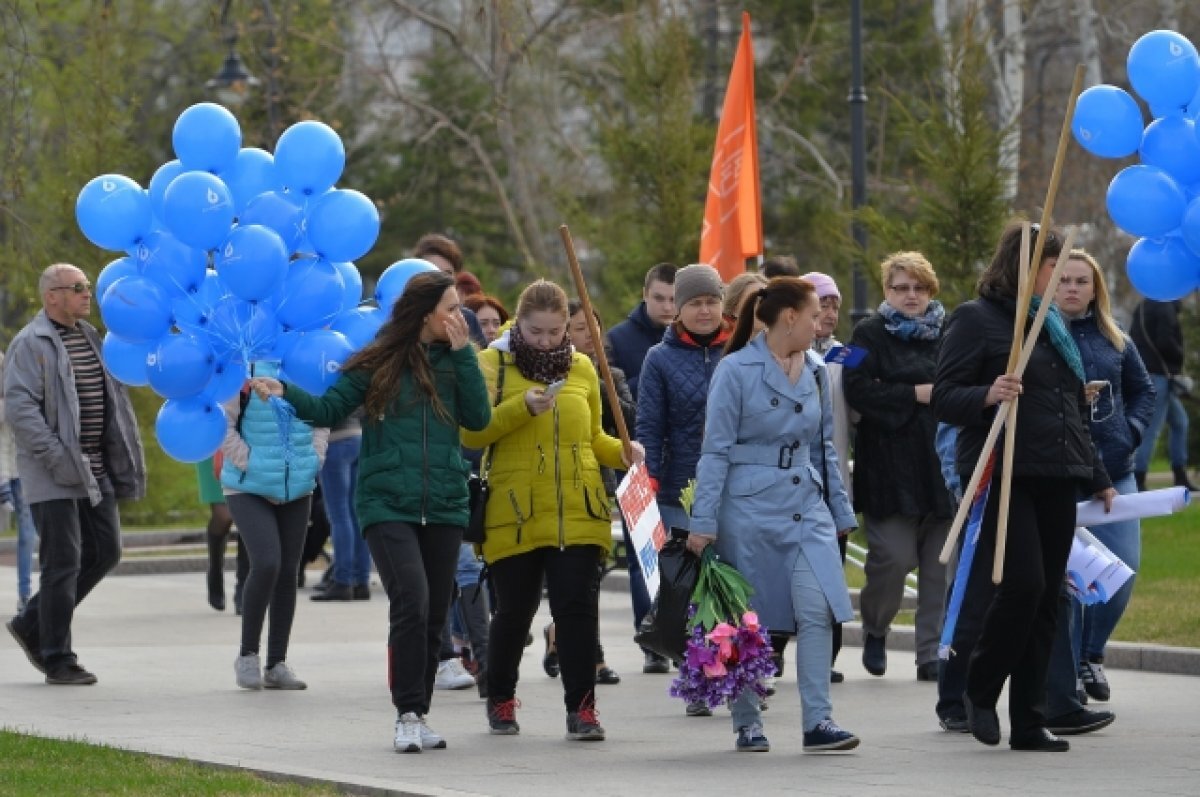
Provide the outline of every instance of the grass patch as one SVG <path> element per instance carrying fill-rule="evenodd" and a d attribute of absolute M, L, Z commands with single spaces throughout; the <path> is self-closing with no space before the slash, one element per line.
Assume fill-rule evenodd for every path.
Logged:
<path fill-rule="evenodd" d="M 0 730 L 0 761 L 4 762 L 4 794 L 14 797 L 41 797 L 56 794 L 121 795 L 137 794 L 141 797 L 174 797 L 181 795 L 300 797 L 332 797 L 343 794 L 334 789 L 268 781 L 247 773 L 204 767 L 190 762 L 169 760 L 76 741 L 64 741 L 20 734 L 9 730 Z"/>

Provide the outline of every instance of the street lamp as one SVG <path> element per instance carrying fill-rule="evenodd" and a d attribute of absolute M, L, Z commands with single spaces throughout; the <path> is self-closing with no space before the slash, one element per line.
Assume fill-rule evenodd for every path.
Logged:
<path fill-rule="evenodd" d="M 861 0 L 851 0 L 851 35 L 852 83 L 848 99 L 851 113 L 852 199 L 852 207 L 856 214 L 852 222 L 852 234 L 857 246 L 853 267 L 853 307 L 850 314 L 852 323 L 856 324 L 868 315 L 866 302 L 867 288 L 862 261 L 867 249 L 867 231 L 858 214 L 859 209 L 866 204 L 865 154 L 865 107 L 867 97 L 863 83 L 862 48 L 862 23 Z"/>
<path fill-rule="evenodd" d="M 207 81 L 206 88 L 213 93 L 223 105 L 236 107 L 244 103 L 249 93 L 259 85 L 260 81 L 247 70 L 236 49 L 238 37 L 235 27 L 228 23 L 228 14 L 232 0 L 224 0 L 220 22 L 225 33 L 224 40 L 229 49 L 221 69 L 214 78 Z"/>

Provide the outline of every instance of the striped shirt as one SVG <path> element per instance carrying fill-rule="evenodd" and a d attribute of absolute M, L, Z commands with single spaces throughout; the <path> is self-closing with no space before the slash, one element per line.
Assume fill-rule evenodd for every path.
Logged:
<path fill-rule="evenodd" d="M 77 326 L 67 327 L 55 322 L 55 326 L 69 355 L 80 409 L 80 442 L 83 453 L 88 457 L 93 476 L 99 481 L 105 477 L 102 443 L 106 419 L 106 396 L 103 367 L 99 357 L 82 331 Z"/>

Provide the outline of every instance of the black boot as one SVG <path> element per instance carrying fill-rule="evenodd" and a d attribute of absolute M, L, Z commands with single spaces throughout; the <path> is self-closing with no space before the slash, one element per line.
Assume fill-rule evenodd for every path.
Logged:
<path fill-rule="evenodd" d="M 1190 482 L 1186 467 L 1173 467 L 1174 485 L 1185 487 L 1191 492 L 1195 492 L 1199 489 Z"/>
<path fill-rule="evenodd" d="M 1136 471 L 1134 473 L 1137 490 L 1140 492 L 1146 491 L 1146 472 Z"/>
<path fill-rule="evenodd" d="M 228 533 L 216 534 L 208 533 L 206 537 L 208 553 L 207 588 L 209 605 L 217 611 L 225 611 L 226 603 L 224 587 L 224 559 Z"/>

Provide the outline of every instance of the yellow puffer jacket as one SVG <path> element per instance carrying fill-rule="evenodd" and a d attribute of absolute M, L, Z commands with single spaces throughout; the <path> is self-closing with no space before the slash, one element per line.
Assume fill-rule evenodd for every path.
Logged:
<path fill-rule="evenodd" d="M 543 547 L 593 544 L 608 549 L 611 544 L 611 510 L 599 466 L 622 468 L 621 441 L 602 432 L 600 389 L 595 369 L 587 356 L 577 353 L 554 408 L 535 417 L 529 414 L 524 398 L 526 391 L 546 384 L 525 379 L 512 362 L 512 355 L 505 351 L 503 395 L 486 428 L 480 431 L 461 430 L 463 445 L 474 448 L 493 446 L 489 475 L 490 495 L 486 514 L 487 532 L 482 554 L 488 563 Z M 479 361 L 491 400 L 495 402 L 501 352 L 491 347 L 480 353 Z"/>

